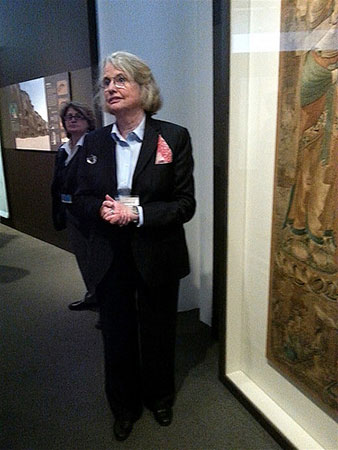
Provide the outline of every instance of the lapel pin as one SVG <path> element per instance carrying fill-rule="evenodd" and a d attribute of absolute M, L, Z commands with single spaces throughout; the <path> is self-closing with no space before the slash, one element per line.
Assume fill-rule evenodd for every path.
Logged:
<path fill-rule="evenodd" d="M 95 155 L 89 155 L 86 160 L 87 162 L 87 163 L 91 164 L 95 164 L 97 161 L 97 156 Z"/>

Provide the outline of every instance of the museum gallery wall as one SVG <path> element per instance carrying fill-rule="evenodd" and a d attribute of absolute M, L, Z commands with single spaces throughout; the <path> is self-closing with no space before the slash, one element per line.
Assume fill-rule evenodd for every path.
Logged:
<path fill-rule="evenodd" d="M 337 172 L 338 150 L 338 108 L 337 97 L 338 37 L 337 31 L 338 3 L 328 0 L 305 2 L 300 0 L 296 2 L 283 1 L 282 10 L 282 48 L 279 73 L 279 95 L 273 227 L 272 233 L 273 241 L 271 263 L 271 286 L 268 343 L 268 358 L 272 364 L 318 403 L 320 407 L 336 418 L 338 394 L 337 366 L 338 346 L 337 334 L 338 320 L 337 300 L 338 296 L 337 249 Z"/>
<path fill-rule="evenodd" d="M 0 84 L 2 152 L 9 211 L 9 217 L 1 219 L 2 223 L 30 235 L 69 250 L 66 233 L 54 231 L 51 216 L 51 205 L 50 186 L 54 168 L 55 150 L 48 148 L 51 139 L 45 133 L 47 120 L 51 128 L 53 119 L 46 114 L 42 117 L 35 99 L 30 102 L 37 113 L 29 114 L 33 110 L 25 94 L 19 94 L 24 102 L 25 111 L 34 122 L 32 134 L 41 133 L 37 136 L 18 137 L 18 143 L 11 132 L 12 126 L 21 128 L 21 132 L 26 133 L 25 120 L 15 124 L 17 111 L 14 102 L 5 102 L 4 91 L 10 86 L 21 86 L 20 90 L 27 92 L 26 88 L 34 80 L 45 80 L 58 74 L 67 74 L 65 78 L 56 80 L 59 99 L 65 91 L 62 79 L 69 80 L 69 91 L 73 100 L 92 104 L 92 68 L 97 64 L 94 57 L 95 39 L 95 17 L 94 0 L 47 0 L 31 0 L 29 8 L 23 6 L 23 0 L 12 0 L 8 2 L 0 2 L 0 16 L 4 18 L 3 24 L 0 28 L 1 56 Z M 57 134 L 50 129 L 52 142 L 57 142 Z M 32 148 L 30 144 L 37 144 L 39 148 Z"/>

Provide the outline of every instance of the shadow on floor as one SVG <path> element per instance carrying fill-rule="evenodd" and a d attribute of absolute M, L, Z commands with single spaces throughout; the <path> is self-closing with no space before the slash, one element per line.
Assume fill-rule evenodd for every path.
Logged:
<path fill-rule="evenodd" d="M 199 309 L 178 313 L 176 348 L 176 381 L 177 391 L 179 391 L 183 384 L 184 380 L 192 369 L 204 361 L 206 357 L 207 350 L 213 345 L 215 341 L 212 337 L 211 328 L 203 323 L 199 321 Z"/>
<path fill-rule="evenodd" d="M 4 247 L 8 244 L 14 239 L 18 238 L 18 236 L 11 234 L 3 233 L 1 234 L 0 235 L 0 247 Z"/>
<path fill-rule="evenodd" d="M 30 274 L 30 271 L 21 268 L 8 266 L 0 265 L 0 283 L 10 283 L 21 279 Z"/>

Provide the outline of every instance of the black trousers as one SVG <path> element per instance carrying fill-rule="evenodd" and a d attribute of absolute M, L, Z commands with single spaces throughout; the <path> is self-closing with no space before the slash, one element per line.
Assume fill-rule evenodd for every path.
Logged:
<path fill-rule="evenodd" d="M 90 267 L 89 262 L 89 238 L 85 234 L 85 233 L 69 220 L 67 222 L 67 227 L 68 239 L 73 252 L 74 252 L 81 274 L 87 290 L 86 298 L 91 299 L 91 301 L 95 301 L 95 286 L 91 279 Z"/>
<path fill-rule="evenodd" d="M 105 384 L 107 397 L 114 416 L 118 418 L 137 418 L 141 413 L 143 404 L 151 410 L 162 407 L 168 407 L 173 405 L 175 396 L 175 381 L 174 377 L 175 361 L 175 346 L 176 326 L 179 280 L 172 280 L 166 284 L 154 287 L 147 285 L 135 267 L 129 245 L 124 242 L 118 250 L 116 256 L 109 270 L 97 288 L 97 294 L 100 304 L 100 319 L 102 323 L 105 363 Z"/>

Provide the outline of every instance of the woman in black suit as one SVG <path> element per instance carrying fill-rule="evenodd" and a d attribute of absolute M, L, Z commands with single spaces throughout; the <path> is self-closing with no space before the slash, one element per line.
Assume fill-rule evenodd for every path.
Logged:
<path fill-rule="evenodd" d="M 114 433 L 117 440 L 125 440 L 132 430 L 133 424 L 140 417 L 144 405 L 152 411 L 157 422 L 163 426 L 171 425 L 175 393 L 174 370 L 175 348 L 175 334 L 179 279 L 189 274 L 189 261 L 183 225 L 193 217 L 195 209 L 192 150 L 189 132 L 181 126 L 151 118 L 161 106 L 160 93 L 149 67 L 136 56 L 125 52 L 117 52 L 104 59 L 101 82 L 106 111 L 115 116 L 114 124 L 87 134 L 78 174 L 78 188 L 75 198 L 75 206 L 84 223 L 91 224 L 91 272 L 97 286 L 105 354 L 106 394 L 115 419 Z"/>
<path fill-rule="evenodd" d="M 54 226 L 56 230 L 61 230 L 67 228 L 68 238 L 72 249 L 76 257 L 80 271 L 87 289 L 87 292 L 83 300 L 73 302 L 68 306 L 72 310 L 80 310 L 91 309 L 96 305 L 95 286 L 91 283 L 88 271 L 88 228 L 85 224 L 81 223 L 71 211 L 73 196 L 76 189 L 76 175 L 80 153 L 81 153 L 85 136 L 88 132 L 95 129 L 95 119 L 92 110 L 86 105 L 76 102 L 67 102 L 63 106 L 60 112 L 60 117 L 67 136 L 70 139 L 60 147 L 56 155 L 54 175 L 52 183 L 52 214 Z"/>

